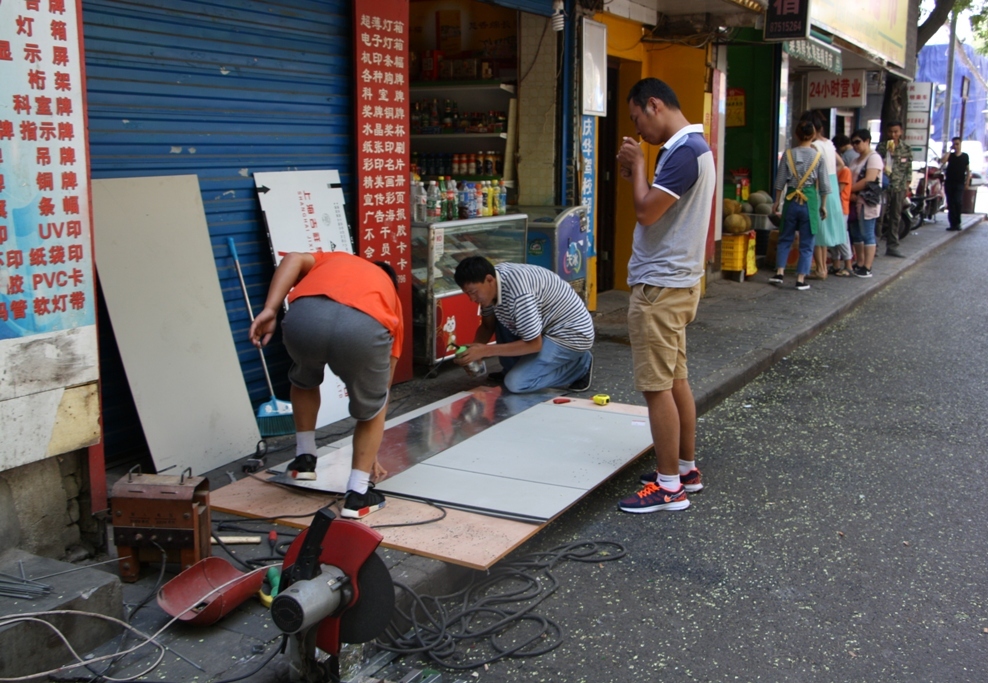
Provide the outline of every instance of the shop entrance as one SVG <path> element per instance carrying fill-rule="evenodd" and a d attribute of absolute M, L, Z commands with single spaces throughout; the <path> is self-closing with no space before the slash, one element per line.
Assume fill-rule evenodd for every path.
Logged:
<path fill-rule="evenodd" d="M 600 123 L 598 142 L 598 190 L 597 275 L 598 291 L 603 292 L 614 288 L 615 207 L 617 172 L 616 158 L 618 139 L 618 115 L 619 70 L 612 59 L 608 66 L 607 80 L 606 107 L 608 115 L 599 119 Z"/>

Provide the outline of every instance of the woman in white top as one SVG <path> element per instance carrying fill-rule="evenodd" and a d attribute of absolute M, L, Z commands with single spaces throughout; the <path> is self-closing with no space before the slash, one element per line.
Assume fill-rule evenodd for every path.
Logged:
<path fill-rule="evenodd" d="M 851 199 L 851 212 L 848 218 L 852 244 L 855 255 L 854 276 L 865 278 L 871 277 L 876 248 L 875 229 L 876 222 L 881 212 L 881 203 L 873 204 L 866 203 L 860 194 L 867 186 L 869 182 L 879 181 L 884 167 L 884 161 L 871 147 L 871 133 L 866 129 L 861 129 L 854 132 L 851 137 L 852 148 L 858 153 L 858 158 L 849 166 L 852 174 Z"/>
<path fill-rule="evenodd" d="M 827 218 L 820 221 L 820 229 L 815 238 L 813 268 L 809 278 L 821 280 L 827 278 L 827 249 L 848 243 L 848 235 L 838 189 L 837 171 L 845 165 L 838 154 L 835 146 L 824 134 L 823 116 L 817 111 L 803 113 L 802 119 L 811 121 L 814 125 L 815 135 L 812 145 L 822 153 L 824 172 L 828 176 L 829 184 L 833 190 L 826 197 Z"/>

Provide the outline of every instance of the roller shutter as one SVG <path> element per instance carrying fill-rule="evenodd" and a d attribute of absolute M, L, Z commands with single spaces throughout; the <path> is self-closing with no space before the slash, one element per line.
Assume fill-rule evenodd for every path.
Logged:
<path fill-rule="evenodd" d="M 273 269 L 252 178 L 253 172 L 333 168 L 341 172 L 348 205 L 352 202 L 351 154 L 352 102 L 351 2 L 316 1 L 213 0 L 208 3 L 178 0 L 163 3 L 150 0 L 83 0 L 91 168 L 93 178 L 194 174 L 198 175 L 215 260 L 243 372 L 255 405 L 269 398 L 257 352 L 245 341 L 249 320 L 226 240 L 235 237 L 255 312 L 260 310 Z M 100 310 L 106 460 L 109 467 L 140 458 L 147 449 L 104 308 Z M 267 352 L 277 395 L 287 399 L 287 356 L 279 343 Z"/>

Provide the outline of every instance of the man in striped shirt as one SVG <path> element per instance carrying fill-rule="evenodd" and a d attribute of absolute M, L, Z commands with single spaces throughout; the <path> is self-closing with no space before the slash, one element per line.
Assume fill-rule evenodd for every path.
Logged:
<path fill-rule="evenodd" d="M 594 329 L 591 317 L 584 304 L 572 287 L 551 271 L 539 266 L 501 262 L 497 267 L 481 256 L 465 257 L 458 265 L 454 276 L 456 282 L 472 301 L 481 307 L 482 322 L 466 352 L 458 355 L 455 362 L 463 365 L 489 357 L 498 357 L 505 372 L 504 385 L 512 393 L 527 393 L 550 387 L 566 387 L 574 391 L 586 391 L 591 385 L 592 376 Z M 487 345 L 493 336 L 497 344 Z"/>

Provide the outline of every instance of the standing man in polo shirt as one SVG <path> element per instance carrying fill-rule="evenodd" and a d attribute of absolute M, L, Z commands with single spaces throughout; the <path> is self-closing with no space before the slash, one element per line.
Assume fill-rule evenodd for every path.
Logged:
<path fill-rule="evenodd" d="M 589 311 L 571 286 L 550 270 L 529 264 L 501 263 L 495 266 L 481 256 L 466 257 L 458 264 L 454 276 L 456 282 L 472 301 L 481 306 L 482 321 L 472 344 L 467 344 L 467 351 L 457 356 L 455 362 L 462 365 L 488 357 L 499 357 L 504 373 L 504 386 L 513 393 L 527 393 L 550 387 L 567 387 L 572 391 L 587 391 L 592 381 L 594 328 Z M 487 345 L 493 336 L 497 344 Z"/>
<path fill-rule="evenodd" d="M 691 125 L 681 111 L 676 95 L 665 82 L 647 77 L 632 87 L 628 97 L 630 116 L 644 142 L 661 146 L 653 178 L 648 178 L 644 154 L 637 141 L 625 137 L 617 156 L 621 175 L 632 183 L 636 217 L 628 279 L 631 290 L 628 318 L 636 387 L 645 397 L 657 463 L 656 471 L 642 475 L 643 490 L 619 503 L 620 510 L 633 513 L 686 509 L 690 503 L 686 494 L 703 489 L 702 477 L 695 463 L 696 406 L 687 377 L 685 328 L 696 316 L 704 267 L 705 246 L 716 182 L 716 169 L 711 151 L 704 139 L 702 125 Z"/>
<path fill-rule="evenodd" d="M 268 344 L 276 328 L 278 312 L 287 296 L 290 307 L 283 320 L 283 342 L 293 362 L 289 371 L 293 416 L 296 428 L 296 457 L 288 469 L 314 473 L 316 462 L 316 422 L 321 400 L 320 388 L 326 365 L 344 382 L 349 395 L 349 412 L 357 421 L 354 431 L 351 470 L 341 516 L 359 519 L 385 506 L 385 498 L 373 489 L 372 476 L 378 480 L 387 474 L 376 460 L 382 440 L 390 385 L 403 342 L 403 320 L 395 273 L 385 262 L 374 263 L 344 252 L 320 253 L 292 253 L 286 255 L 274 274 L 263 310 L 258 314 L 250 328 L 249 337 L 258 348 Z"/>

